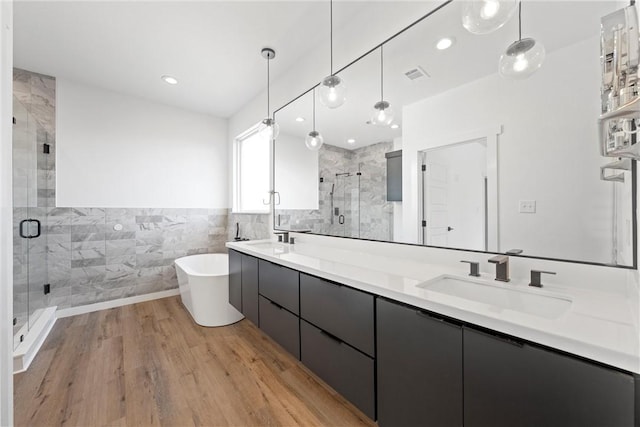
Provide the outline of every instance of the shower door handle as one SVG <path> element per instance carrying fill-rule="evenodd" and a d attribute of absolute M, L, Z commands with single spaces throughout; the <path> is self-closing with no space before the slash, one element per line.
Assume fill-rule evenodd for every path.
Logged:
<path fill-rule="evenodd" d="M 35 219 L 25 219 L 20 222 L 19 227 L 19 233 L 20 237 L 30 239 L 39 237 L 41 234 L 41 223 L 39 220 Z M 24 233 L 24 224 L 26 223 L 31 224 L 29 223 L 35 222 L 37 226 L 36 232 L 37 233 L 33 235 Z"/>
<path fill-rule="evenodd" d="M 338 218 L 339 224 L 344 224 L 345 220 L 345 219 L 344 215 L 339 215 L 339 220 Z"/>

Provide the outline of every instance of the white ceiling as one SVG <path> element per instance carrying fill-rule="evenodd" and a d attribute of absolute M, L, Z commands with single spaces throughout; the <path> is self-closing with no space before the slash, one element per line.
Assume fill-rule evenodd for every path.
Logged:
<path fill-rule="evenodd" d="M 272 81 L 289 68 L 313 46 L 327 41 L 329 34 L 329 3 L 325 1 L 33 1 L 18 0 L 14 6 L 14 66 L 21 68 L 141 97 L 186 109 L 228 118 L 266 87 L 266 63 L 260 54 L 261 48 L 267 46 L 277 49 L 277 59 L 271 62 Z M 363 2 L 341 2 L 334 6 L 334 26 L 342 26 L 368 5 Z M 165 73 L 179 78 L 179 85 L 170 86 L 159 79 Z"/>
<path fill-rule="evenodd" d="M 272 82 L 282 79 L 293 84 L 292 73 L 302 62 L 317 64 L 317 68 L 328 70 L 328 1 L 113 1 L 18 1 L 14 5 L 14 66 L 220 117 L 230 117 L 265 90 L 266 82 L 266 64 L 259 52 L 264 45 L 276 48 L 277 58 L 271 62 Z M 385 48 L 385 98 L 391 102 L 401 123 L 401 106 L 496 72 L 498 56 L 517 36 L 516 16 L 501 29 L 487 36 L 471 36 L 460 24 L 460 1 L 455 1 L 387 44 Z M 396 31 L 389 23 L 406 25 L 445 0 L 395 1 L 336 0 L 334 4 L 334 28 L 337 67 L 349 62 Z M 349 86 L 349 101 L 338 110 L 318 109 L 318 128 L 332 144 L 346 146 L 346 137 L 356 137 L 358 147 L 400 135 L 401 130 L 380 129 L 365 124 L 379 95 L 379 55 L 376 51 L 342 73 Z M 523 4 L 523 35 L 535 37 L 544 43 L 549 52 L 598 33 L 600 15 L 615 9 L 619 1 L 547 1 L 531 0 Z M 301 124 L 291 121 L 299 114 L 311 119 L 311 100 L 304 97 L 277 115 L 283 132 L 304 137 L 310 129 L 310 120 Z M 432 76 L 427 79 L 410 83 L 403 73 L 419 64 Z M 456 37 L 457 42 L 451 50 L 440 52 L 434 48 L 435 40 L 444 35 Z M 174 75 L 181 83 L 172 87 L 159 79 L 162 74 Z M 331 128 L 323 127 L 322 123 L 331 123 Z M 314 85 L 311 80 L 302 87 Z"/>

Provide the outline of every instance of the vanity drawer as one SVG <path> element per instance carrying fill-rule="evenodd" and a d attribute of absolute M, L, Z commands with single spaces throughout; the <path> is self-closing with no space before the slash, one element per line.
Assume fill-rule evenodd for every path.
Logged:
<path fill-rule="evenodd" d="M 300 359 L 300 335 L 299 318 L 285 309 L 275 303 L 260 295 L 259 299 L 260 321 L 260 328 L 275 341 L 279 343 L 282 347 L 298 359 Z"/>
<path fill-rule="evenodd" d="M 299 315 L 299 275 L 298 271 L 294 270 L 262 260 L 259 260 L 259 290 L 260 294 L 290 311 Z"/>
<path fill-rule="evenodd" d="M 374 296 L 345 286 L 301 273 L 300 278 L 300 316 L 304 319 L 373 357 L 374 353 Z"/>
<path fill-rule="evenodd" d="M 343 342 L 319 329 L 305 321 L 301 319 L 301 362 L 373 420 L 375 419 L 374 360 Z"/>

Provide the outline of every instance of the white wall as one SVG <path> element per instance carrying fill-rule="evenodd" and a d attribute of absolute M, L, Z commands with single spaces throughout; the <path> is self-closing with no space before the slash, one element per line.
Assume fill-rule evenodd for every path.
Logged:
<path fill-rule="evenodd" d="M 507 81 L 495 74 L 405 107 L 403 117 L 404 238 L 417 239 L 418 187 L 417 180 L 418 150 L 440 145 L 453 133 L 458 134 L 488 127 L 504 127 L 498 143 L 500 249 L 523 248 L 526 254 L 603 262 L 611 262 L 611 220 L 612 184 L 599 181 L 599 166 L 607 161 L 598 156 L 597 137 L 597 118 L 599 114 L 599 38 L 592 38 L 547 55 L 544 66 L 527 81 Z M 518 214 L 518 200 L 537 200 L 537 214 Z M 575 69 L 575 64 L 581 64 L 579 71 Z"/>
<path fill-rule="evenodd" d="M 318 152 L 307 149 L 303 139 L 280 133 L 275 146 L 275 177 L 276 189 L 280 194 L 280 204 L 276 209 L 303 209 L 314 210 L 319 208 L 319 171 Z"/>
<path fill-rule="evenodd" d="M 12 103 L 13 59 L 13 2 L 3 0 L 0 4 L 0 425 L 9 426 L 13 424 L 13 357 L 12 353 L 13 343 L 12 319 L 13 315 L 13 264 L 12 193 Z"/>
<path fill-rule="evenodd" d="M 215 208 L 228 207 L 228 185 L 230 170 L 228 161 L 227 126 L 226 120 L 184 110 L 117 93 L 83 85 L 63 79 L 57 79 L 57 154 L 57 206 L 112 207 Z"/>

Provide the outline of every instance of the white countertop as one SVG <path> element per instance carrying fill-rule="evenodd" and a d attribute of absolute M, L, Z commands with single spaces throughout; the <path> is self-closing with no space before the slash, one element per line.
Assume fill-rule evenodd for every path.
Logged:
<path fill-rule="evenodd" d="M 458 268 L 354 250 L 308 243 L 269 245 L 276 242 L 268 240 L 242 242 L 229 242 L 226 247 L 313 275 L 348 285 L 352 287 L 463 321 L 544 345 L 635 373 L 640 373 L 640 329 L 638 321 L 637 305 L 632 303 L 629 296 L 576 287 L 546 285 L 541 289 L 528 287 L 526 282 L 497 283 L 485 273 L 480 279 L 493 286 L 503 286 L 540 294 L 559 295 L 572 301 L 569 310 L 558 318 L 550 319 L 494 306 L 417 287 L 421 283 L 448 274 L 464 278 L 468 270 L 468 265 L 462 265 Z"/>

